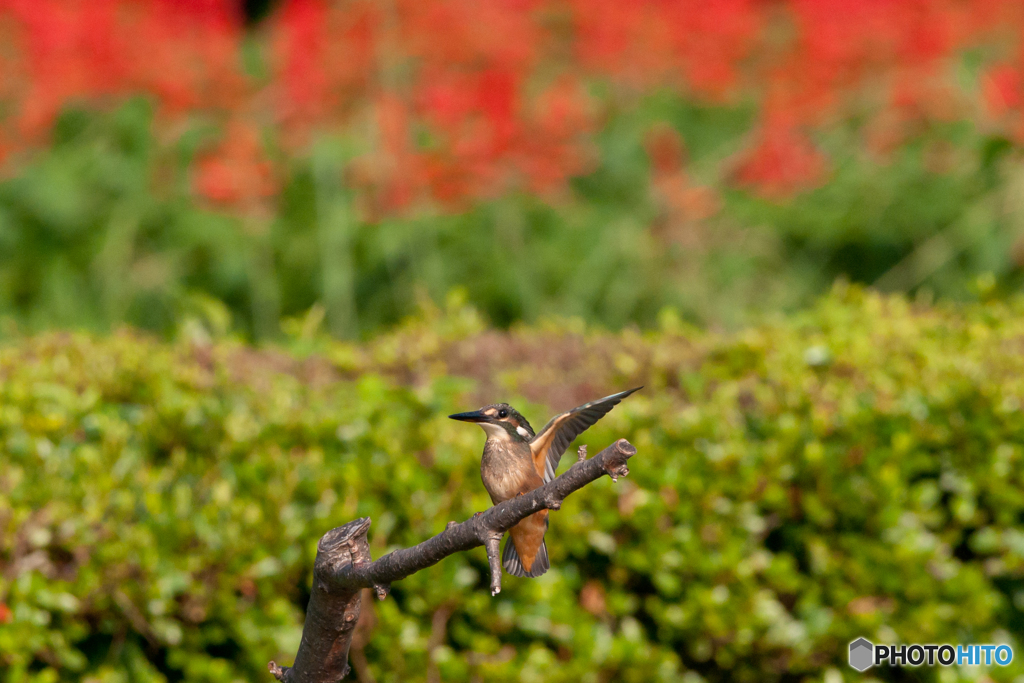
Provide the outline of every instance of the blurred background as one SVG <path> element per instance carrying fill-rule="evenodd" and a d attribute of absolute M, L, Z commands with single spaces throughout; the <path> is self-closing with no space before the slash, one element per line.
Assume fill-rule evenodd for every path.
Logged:
<path fill-rule="evenodd" d="M 572 315 L 609 328 L 650 327 L 666 308 L 699 325 L 732 330 L 769 311 L 791 311 L 807 305 L 840 278 L 889 290 L 963 300 L 981 273 L 1006 292 L 1020 286 L 1024 202 L 1018 161 L 1024 133 L 1021 34 L 1024 11 L 1012 1 L 784 2 L 737 0 L 619 3 L 585 0 L 561 2 L 317 2 L 312 0 L 7 2 L 0 13 L 3 182 L 0 186 L 0 313 L 9 332 L 59 327 L 103 331 L 125 324 L 171 336 L 184 318 L 217 314 L 230 329 L 254 340 L 280 339 L 283 322 L 321 306 L 324 329 L 339 338 L 365 339 L 458 287 L 494 326 Z"/>
<path fill-rule="evenodd" d="M 538 427 L 555 411 L 637 384 L 648 385 L 585 437 L 593 450 L 622 435 L 640 447 L 629 481 L 589 486 L 554 516 L 550 541 L 553 570 L 540 581 L 508 581 L 499 601 L 487 595 L 484 553 L 464 554 L 405 582 L 363 616 L 351 676 L 368 681 L 861 681 L 845 664 L 847 642 L 1009 642 L 1024 638 L 1024 359 L 1024 4 L 1008 0 L 0 0 L 0 681 L 267 681 L 266 660 L 291 663 L 301 630 L 317 538 L 333 526 L 370 514 L 375 555 L 418 541 L 488 505 L 477 473 L 482 434 L 443 416 L 502 399 L 514 402 Z M 1024 680 L 1024 664 L 868 672 L 880 680 Z"/>

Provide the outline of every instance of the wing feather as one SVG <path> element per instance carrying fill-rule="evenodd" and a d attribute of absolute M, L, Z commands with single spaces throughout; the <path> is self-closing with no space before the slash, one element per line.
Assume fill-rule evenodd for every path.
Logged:
<path fill-rule="evenodd" d="M 531 440 L 530 445 L 535 467 L 545 483 L 554 479 L 557 467 L 563 454 L 576 437 L 599 420 L 621 401 L 642 387 L 638 387 L 633 389 L 614 394 L 588 403 L 556 416 Z"/>

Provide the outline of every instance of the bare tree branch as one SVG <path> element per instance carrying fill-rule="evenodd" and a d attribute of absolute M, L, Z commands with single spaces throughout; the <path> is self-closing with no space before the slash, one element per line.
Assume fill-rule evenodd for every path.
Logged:
<path fill-rule="evenodd" d="M 500 592 L 501 570 L 499 543 L 502 535 L 521 520 L 543 509 L 557 510 L 569 494 L 607 474 L 614 480 L 628 474 L 627 460 L 636 453 L 636 448 L 621 438 L 588 461 L 585 448 L 581 448 L 580 458 L 562 475 L 529 493 L 499 504 L 461 523 L 449 522 L 443 532 L 411 548 L 397 550 L 371 562 L 367 533 L 371 519 L 361 518 L 327 532 L 319 542 L 314 568 L 314 580 L 300 645 L 292 667 L 282 667 L 271 661 L 267 667 L 277 679 L 285 683 L 337 683 L 348 673 L 348 652 L 360 612 L 361 588 L 371 588 L 382 601 L 386 596 L 392 583 L 434 564 L 454 553 L 484 545 L 487 552 L 491 574 L 490 584 L 492 596 Z"/>

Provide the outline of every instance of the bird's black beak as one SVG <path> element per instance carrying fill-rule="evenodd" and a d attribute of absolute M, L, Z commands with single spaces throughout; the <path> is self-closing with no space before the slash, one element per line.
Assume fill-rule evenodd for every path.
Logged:
<path fill-rule="evenodd" d="M 462 421 L 479 423 L 480 422 L 486 422 L 490 420 L 489 416 L 478 410 L 472 411 L 449 415 L 449 418 Z"/>

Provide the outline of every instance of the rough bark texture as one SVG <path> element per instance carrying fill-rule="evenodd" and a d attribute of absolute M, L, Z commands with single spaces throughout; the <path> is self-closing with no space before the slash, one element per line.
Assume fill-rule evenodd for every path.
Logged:
<path fill-rule="evenodd" d="M 348 673 L 348 652 L 360 613 L 361 589 L 371 588 L 382 601 L 390 589 L 390 584 L 434 564 L 454 553 L 484 545 L 489 559 L 492 596 L 500 592 L 501 572 L 499 545 L 502 535 L 521 520 L 542 509 L 558 510 L 567 495 L 607 474 L 614 480 L 628 474 L 627 460 L 637 452 L 625 439 L 620 439 L 590 459 L 586 459 L 586 449 L 581 447 L 578 460 L 565 473 L 530 493 L 498 504 L 462 523 L 449 522 L 444 532 L 413 547 L 392 552 L 372 562 L 367 537 L 371 519 L 361 518 L 329 531 L 320 540 L 314 567 L 314 581 L 300 645 L 292 667 L 282 667 L 271 661 L 267 667 L 277 679 L 285 683 L 337 683 Z"/>

